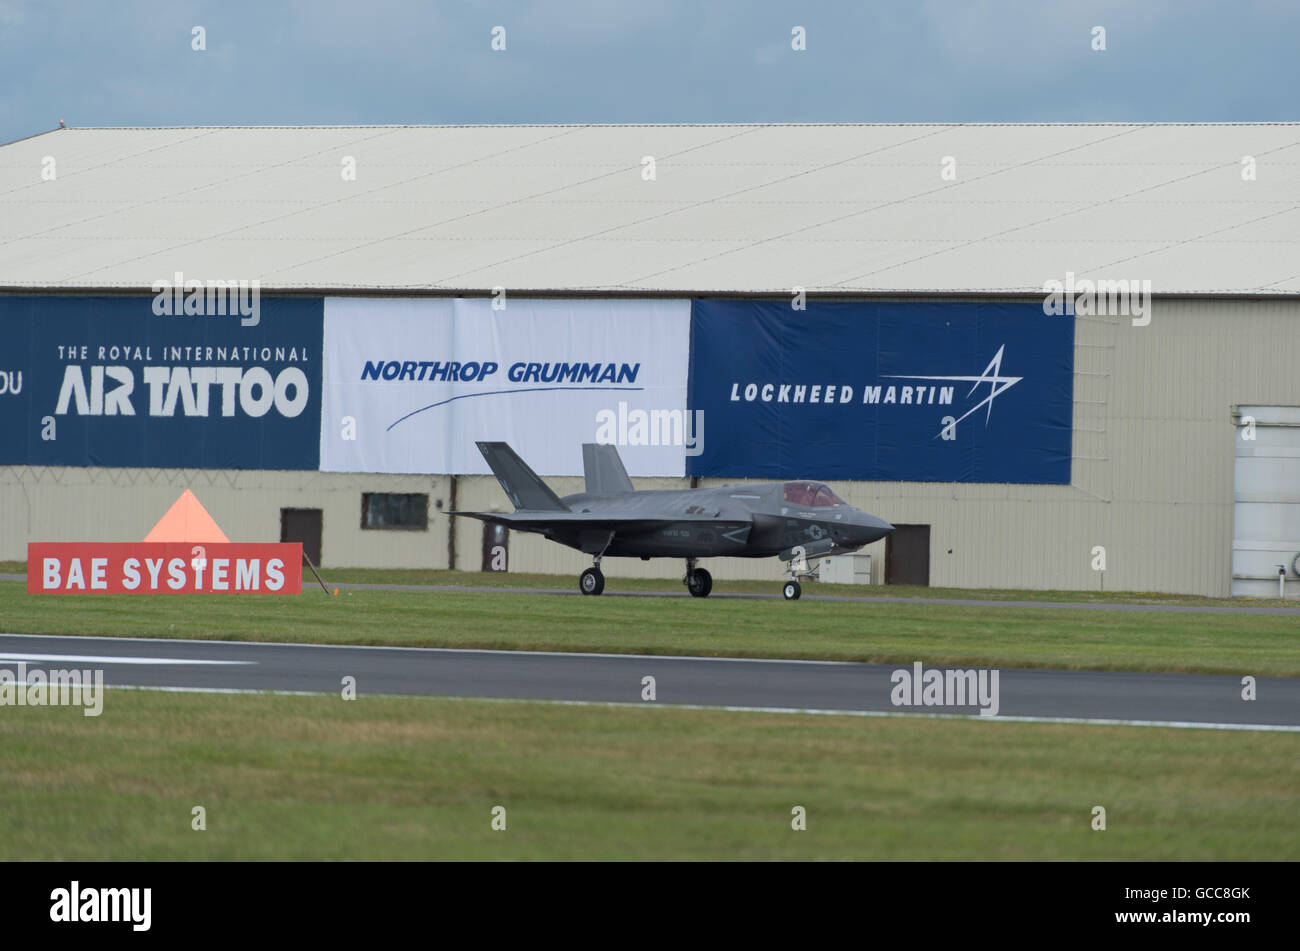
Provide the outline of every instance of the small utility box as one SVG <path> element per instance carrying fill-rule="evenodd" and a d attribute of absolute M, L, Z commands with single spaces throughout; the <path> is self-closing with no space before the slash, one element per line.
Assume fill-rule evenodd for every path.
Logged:
<path fill-rule="evenodd" d="M 841 584 L 872 584 L 871 554 L 859 552 L 828 557 L 821 560 L 818 571 L 818 577 L 821 582 Z"/>

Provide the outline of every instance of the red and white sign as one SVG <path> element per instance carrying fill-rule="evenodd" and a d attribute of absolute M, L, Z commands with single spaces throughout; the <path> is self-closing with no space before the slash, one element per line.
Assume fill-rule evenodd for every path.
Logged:
<path fill-rule="evenodd" d="M 302 545 L 298 543 L 271 543 L 253 544 L 176 542 L 154 543 L 28 543 L 27 591 L 34 594 L 301 594 Z"/>

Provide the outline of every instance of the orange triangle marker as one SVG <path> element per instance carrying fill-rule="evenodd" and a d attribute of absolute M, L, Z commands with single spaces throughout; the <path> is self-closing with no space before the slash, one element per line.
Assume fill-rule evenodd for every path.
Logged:
<path fill-rule="evenodd" d="M 145 538 L 145 542 L 192 542 L 229 543 L 228 538 L 190 490 L 186 489 Z"/>

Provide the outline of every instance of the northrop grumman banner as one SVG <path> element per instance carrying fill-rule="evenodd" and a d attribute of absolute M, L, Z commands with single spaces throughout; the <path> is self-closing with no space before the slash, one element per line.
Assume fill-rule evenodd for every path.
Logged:
<path fill-rule="evenodd" d="M 685 421 L 690 305 L 686 300 L 507 300 L 496 310 L 493 299 L 327 299 L 324 310 L 325 392 L 320 438 L 321 470 L 349 472 L 486 474 L 490 471 L 474 444 L 478 441 L 507 441 L 541 475 L 581 475 L 583 442 L 615 442 L 630 475 L 683 476 L 690 433 Z"/>
<path fill-rule="evenodd" d="M 192 292 L 142 297 L 0 297 L 0 464 L 233 469 L 317 469 L 320 423 L 321 300 L 264 298 L 194 285 Z"/>
<path fill-rule="evenodd" d="M 1073 318 L 1044 316 L 1041 304 L 924 302 L 808 303 L 806 311 L 794 311 L 788 302 L 698 301 L 693 302 L 690 407 L 703 412 L 703 452 L 689 460 L 689 473 L 699 476 L 1067 484 L 1070 480 L 1073 385 Z"/>

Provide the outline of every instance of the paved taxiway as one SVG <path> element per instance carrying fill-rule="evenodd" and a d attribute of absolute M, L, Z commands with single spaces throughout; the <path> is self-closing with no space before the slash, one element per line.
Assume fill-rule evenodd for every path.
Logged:
<path fill-rule="evenodd" d="M 892 672 L 910 665 L 601 654 L 334 646 L 140 638 L 76 637 L 0 634 L 0 668 L 103 669 L 107 685 L 180 689 L 290 691 L 339 693 L 344 676 L 356 677 L 357 694 L 423 695 L 609 703 L 642 704 L 643 677 L 655 677 L 656 704 L 855 714 L 940 713 L 975 715 L 977 707 L 898 707 L 891 704 Z M 1224 728 L 1300 730 L 1300 678 L 1258 678 L 1256 700 L 1243 701 L 1241 676 L 1018 669 L 1000 668 L 998 718 L 1105 721 Z"/>

